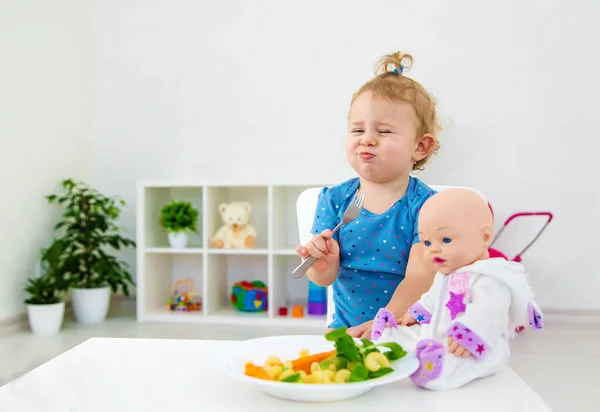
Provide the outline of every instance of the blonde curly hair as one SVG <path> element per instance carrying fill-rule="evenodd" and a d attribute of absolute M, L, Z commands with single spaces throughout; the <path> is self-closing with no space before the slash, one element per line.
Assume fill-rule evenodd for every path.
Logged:
<path fill-rule="evenodd" d="M 383 56 L 375 67 L 375 77 L 368 81 L 353 95 L 351 105 L 359 95 L 366 91 L 370 92 L 375 96 L 388 98 L 392 101 L 410 103 L 414 109 L 419 123 L 417 133 L 418 138 L 428 133 L 433 137 L 434 141 L 432 148 L 426 157 L 416 162 L 413 166 L 413 170 L 422 170 L 431 157 L 436 154 L 440 147 L 438 136 L 441 129 L 436 111 L 436 103 L 434 97 L 427 92 L 423 86 L 411 78 L 404 76 L 404 72 L 410 71 L 414 61 L 412 55 L 399 51 Z"/>

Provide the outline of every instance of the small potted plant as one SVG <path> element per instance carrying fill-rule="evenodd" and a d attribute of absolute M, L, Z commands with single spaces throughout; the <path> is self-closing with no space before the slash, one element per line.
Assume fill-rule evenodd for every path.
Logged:
<path fill-rule="evenodd" d="M 42 253 L 41 266 L 42 272 L 40 275 L 27 279 L 24 290 L 27 294 L 25 301 L 27 308 L 29 324 L 34 334 L 40 336 L 51 336 L 58 333 L 63 323 L 65 304 L 63 299 L 63 295 L 68 286 L 62 282 L 60 263 L 59 257 L 55 251 L 49 252 L 47 250 Z"/>
<path fill-rule="evenodd" d="M 179 249 L 187 247 L 188 237 L 187 232 L 197 232 L 197 222 L 199 213 L 193 206 L 191 202 L 185 201 L 179 201 L 173 200 L 164 206 L 161 211 L 160 222 L 161 226 L 165 229 L 168 235 L 168 240 L 171 247 Z"/>
<path fill-rule="evenodd" d="M 61 195 L 53 194 L 46 197 L 50 204 L 64 205 L 63 217 L 55 226 L 55 230 L 63 230 L 62 236 L 56 239 L 49 248 L 50 254 L 60 251 L 61 261 L 61 274 L 64 281 L 68 283 L 72 290 L 73 311 L 77 321 L 85 324 L 102 322 L 107 315 L 110 303 L 110 294 L 121 291 L 123 295 L 129 296 L 129 286 L 135 284 L 125 261 L 119 260 L 110 252 L 136 246 L 135 242 L 122 236 L 116 222 L 120 216 L 122 207 L 126 203 L 104 195 L 82 182 L 76 182 L 70 179 L 64 179 L 61 186 L 65 193 Z"/>

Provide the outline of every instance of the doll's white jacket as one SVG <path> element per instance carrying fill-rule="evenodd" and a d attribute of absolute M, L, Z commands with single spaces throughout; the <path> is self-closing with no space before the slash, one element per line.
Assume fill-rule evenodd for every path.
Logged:
<path fill-rule="evenodd" d="M 448 275 L 438 272 L 430 289 L 408 311 L 421 325 L 421 338 L 431 338 L 445 341 L 444 337 L 451 336 L 477 359 L 485 356 L 487 349 L 495 346 L 499 339 L 508 341 L 514 333 L 516 327 L 529 323 L 534 327 L 541 327 L 541 312 L 533 301 L 533 294 L 523 265 L 500 258 L 483 259 L 457 270 Z"/>

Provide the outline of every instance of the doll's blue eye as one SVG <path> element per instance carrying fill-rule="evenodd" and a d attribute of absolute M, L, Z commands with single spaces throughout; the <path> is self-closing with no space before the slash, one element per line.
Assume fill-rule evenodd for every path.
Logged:
<path fill-rule="evenodd" d="M 424 242 L 425 246 L 429 247 L 431 244 L 432 243 L 428 240 L 427 240 L 425 241 Z"/>
<path fill-rule="evenodd" d="M 443 237 L 443 242 L 446 243 L 450 243 L 451 241 L 451 239 L 447 237 L 445 237 L 444 239 Z"/>

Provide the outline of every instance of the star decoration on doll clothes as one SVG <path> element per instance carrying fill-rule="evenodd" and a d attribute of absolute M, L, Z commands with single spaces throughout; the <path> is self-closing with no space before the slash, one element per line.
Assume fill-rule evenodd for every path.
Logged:
<path fill-rule="evenodd" d="M 446 305 L 450 312 L 451 319 L 455 319 L 458 315 L 466 310 L 466 306 L 464 303 L 465 296 L 471 296 L 471 292 L 468 285 L 471 273 L 467 272 L 452 272 L 449 288 L 450 298 Z"/>
<path fill-rule="evenodd" d="M 373 321 L 372 334 L 371 339 L 379 339 L 382 335 L 383 330 L 386 328 L 396 328 L 397 324 L 396 320 L 392 312 L 382 307 L 378 312 L 376 316 Z"/>
<path fill-rule="evenodd" d="M 471 297 L 471 292 L 468 284 L 470 279 L 471 273 L 467 272 L 455 272 L 451 274 L 451 281 L 449 286 L 449 290 L 456 293 L 464 293 L 466 297 Z"/>
<path fill-rule="evenodd" d="M 450 291 L 450 298 L 446 305 L 450 312 L 451 319 L 455 319 L 458 314 L 465 312 L 466 306 L 463 301 L 464 297 L 464 293 L 456 294 Z"/>
<path fill-rule="evenodd" d="M 476 352 L 477 352 L 481 355 L 485 350 L 485 349 L 483 344 L 478 344 L 477 347 Z"/>

